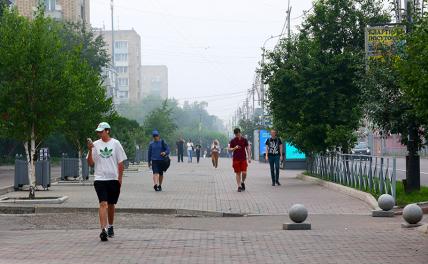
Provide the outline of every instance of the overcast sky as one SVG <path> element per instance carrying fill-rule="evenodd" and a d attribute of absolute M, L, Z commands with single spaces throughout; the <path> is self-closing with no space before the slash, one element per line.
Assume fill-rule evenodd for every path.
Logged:
<path fill-rule="evenodd" d="M 148 0 L 114 0 L 115 6 L 115 29 L 129 29 L 133 28 L 140 34 L 142 42 L 142 65 L 167 65 L 169 72 L 169 96 L 179 99 L 205 101 L 209 102 L 208 111 L 224 120 L 228 121 L 237 107 L 246 97 L 246 92 L 252 85 L 255 70 L 261 57 L 261 47 L 268 36 L 280 34 L 286 16 L 287 0 Z M 110 0 L 91 0 L 91 26 L 110 29 Z M 299 24 L 304 10 L 312 8 L 312 0 L 291 0 L 292 12 L 292 28 Z M 272 47 L 276 44 L 276 40 L 271 40 L 266 47 Z M 232 94 L 224 97 L 216 95 Z"/>

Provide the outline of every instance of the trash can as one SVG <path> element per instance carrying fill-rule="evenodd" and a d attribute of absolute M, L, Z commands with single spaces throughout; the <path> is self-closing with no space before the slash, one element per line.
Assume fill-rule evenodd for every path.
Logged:
<path fill-rule="evenodd" d="M 35 166 L 36 178 L 36 185 L 38 186 L 42 186 L 46 191 L 51 185 L 51 170 L 50 161 L 48 160 L 41 160 L 36 162 Z"/>
<path fill-rule="evenodd" d="M 15 165 L 14 184 L 14 190 L 16 191 L 23 187 L 25 185 L 29 185 L 28 172 L 28 165 L 27 161 L 20 158 L 16 158 L 15 161 Z"/>

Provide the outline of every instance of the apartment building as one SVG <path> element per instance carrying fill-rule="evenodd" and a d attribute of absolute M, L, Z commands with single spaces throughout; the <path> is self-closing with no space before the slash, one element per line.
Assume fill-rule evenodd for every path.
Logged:
<path fill-rule="evenodd" d="M 117 76 L 117 82 L 116 103 L 123 103 L 136 102 L 141 99 L 141 83 L 140 79 L 141 73 L 141 39 L 137 32 L 133 29 L 129 30 L 114 30 L 114 55 L 112 58 Z M 112 43 L 112 31 L 102 31 L 101 34 L 102 34 L 107 45 L 108 51 L 111 56 L 113 52 Z"/>
<path fill-rule="evenodd" d="M 164 99 L 168 99 L 168 70 L 167 66 L 163 65 L 142 65 L 141 68 L 141 78 L 142 82 L 141 93 L 142 97 L 146 97 L 150 95 L 158 96 Z"/>
<path fill-rule="evenodd" d="M 46 9 L 45 11 L 47 16 L 49 16 L 57 20 L 62 20 L 76 22 L 80 22 L 90 24 L 90 4 L 89 0 L 12 0 L 11 2 L 17 7 L 18 11 L 21 15 L 26 16 L 31 18 L 34 14 L 38 7 L 40 3 L 43 3 Z"/>

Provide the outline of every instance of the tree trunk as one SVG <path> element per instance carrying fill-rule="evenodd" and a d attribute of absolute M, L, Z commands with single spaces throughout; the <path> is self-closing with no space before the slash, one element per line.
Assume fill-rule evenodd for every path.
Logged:
<path fill-rule="evenodd" d="M 35 155 L 36 149 L 35 151 L 36 146 L 35 141 L 35 133 L 34 124 L 33 124 L 31 132 L 30 141 L 28 142 L 24 142 L 24 146 L 26 154 L 28 166 L 28 178 L 30 187 L 29 194 L 29 198 L 31 199 L 35 198 L 35 181 L 36 183 L 35 176 Z"/>
<path fill-rule="evenodd" d="M 420 189 L 420 158 L 418 154 L 418 139 L 419 141 L 418 127 L 414 124 L 409 125 L 409 140 L 407 146 L 408 151 L 408 155 L 406 158 L 406 179 L 407 180 L 403 181 L 406 192 L 419 191 Z"/>
<path fill-rule="evenodd" d="M 83 150 L 81 145 L 80 142 L 77 142 L 78 150 L 78 155 L 79 167 L 78 172 L 79 176 L 78 174 L 80 180 L 83 180 L 83 176 L 82 163 Z"/>

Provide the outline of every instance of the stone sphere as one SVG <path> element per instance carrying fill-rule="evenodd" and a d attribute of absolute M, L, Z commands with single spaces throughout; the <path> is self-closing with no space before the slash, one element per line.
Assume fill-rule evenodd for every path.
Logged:
<path fill-rule="evenodd" d="M 387 194 L 382 194 L 378 199 L 378 204 L 380 208 L 384 211 L 388 211 L 392 209 L 394 207 L 395 203 L 394 199 L 391 195 Z"/>
<path fill-rule="evenodd" d="M 301 204 L 296 204 L 292 206 L 289 211 L 289 216 L 292 221 L 296 223 L 301 223 L 305 221 L 308 215 L 308 210 Z"/>
<path fill-rule="evenodd" d="M 406 206 L 405 207 L 403 211 L 403 217 L 406 222 L 410 224 L 416 224 L 421 221 L 423 216 L 423 212 L 421 208 L 416 204 L 410 204 Z"/>

